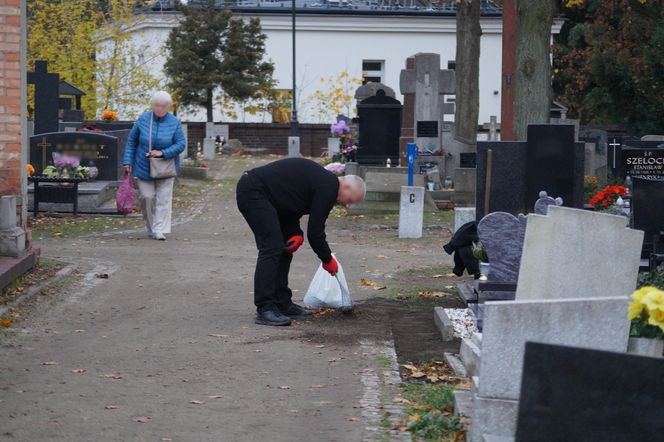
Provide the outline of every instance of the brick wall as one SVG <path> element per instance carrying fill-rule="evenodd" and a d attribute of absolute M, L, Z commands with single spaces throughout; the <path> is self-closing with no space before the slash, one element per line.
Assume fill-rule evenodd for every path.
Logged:
<path fill-rule="evenodd" d="M 229 123 L 229 137 L 241 140 L 245 148 L 252 149 L 261 149 L 256 151 L 257 154 L 287 154 L 287 143 L 290 132 L 290 124 L 265 123 Z M 327 139 L 330 133 L 329 124 L 301 124 L 299 128 L 300 142 L 300 149 L 303 156 L 320 156 L 327 147 Z M 190 144 L 202 141 L 205 135 L 205 123 L 195 122 L 188 122 L 188 136 Z"/>
<path fill-rule="evenodd" d="M 24 134 L 22 130 L 22 100 L 24 96 L 24 87 L 22 83 L 25 79 L 21 64 L 22 17 L 21 12 L 23 5 L 21 0 L 0 0 L 0 195 L 23 195 L 25 173 L 22 156 L 22 141 Z"/>

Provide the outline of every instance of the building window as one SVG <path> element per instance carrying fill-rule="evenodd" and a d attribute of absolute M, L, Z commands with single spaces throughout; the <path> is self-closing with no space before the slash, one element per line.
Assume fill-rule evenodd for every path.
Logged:
<path fill-rule="evenodd" d="M 379 83 L 383 82 L 385 60 L 363 60 L 362 65 L 362 70 L 363 84 L 370 82 Z"/>
<path fill-rule="evenodd" d="M 454 60 L 450 60 L 449 62 L 448 60 L 448 65 L 447 69 L 451 70 L 455 70 L 456 65 L 456 61 Z"/>

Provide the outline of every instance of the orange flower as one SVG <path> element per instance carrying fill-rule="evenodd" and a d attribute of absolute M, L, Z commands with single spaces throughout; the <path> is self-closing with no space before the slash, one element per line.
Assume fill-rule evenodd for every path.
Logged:
<path fill-rule="evenodd" d="M 12 326 L 13 322 L 11 319 L 4 319 L 0 321 L 0 325 L 3 327 L 8 328 Z"/>
<path fill-rule="evenodd" d="M 35 169 L 29 162 L 26 166 L 26 171 L 28 176 L 32 176 L 35 172 Z"/>

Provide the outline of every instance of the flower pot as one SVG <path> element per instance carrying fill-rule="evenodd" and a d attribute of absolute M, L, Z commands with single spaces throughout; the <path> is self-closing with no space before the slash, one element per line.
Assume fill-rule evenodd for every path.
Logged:
<path fill-rule="evenodd" d="M 664 350 L 664 340 L 645 338 L 630 337 L 628 343 L 628 353 L 646 356 L 657 357 L 662 357 Z"/>
<path fill-rule="evenodd" d="M 480 261 L 479 266 L 481 275 L 485 277 L 486 278 L 488 278 L 490 274 L 490 263 Z"/>

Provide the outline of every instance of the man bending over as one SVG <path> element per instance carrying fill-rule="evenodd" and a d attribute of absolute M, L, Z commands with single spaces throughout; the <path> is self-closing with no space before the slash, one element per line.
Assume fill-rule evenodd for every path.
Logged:
<path fill-rule="evenodd" d="M 290 325 L 292 319 L 302 319 L 311 316 L 310 312 L 292 302 L 292 292 L 288 286 L 288 275 L 293 254 L 302 244 L 304 240 L 299 221 L 302 216 L 308 214 L 307 238 L 311 247 L 322 262 L 324 269 L 334 276 L 338 270 L 338 264 L 332 255 L 326 239 L 325 224 L 329 213 L 335 204 L 348 206 L 363 201 L 366 191 L 365 183 L 360 177 L 352 175 L 338 177 L 313 161 L 301 158 L 287 158 L 244 172 L 237 185 L 237 205 L 254 234 L 258 252 L 254 281 L 254 302 L 257 309 L 256 324 L 280 326 Z"/>

